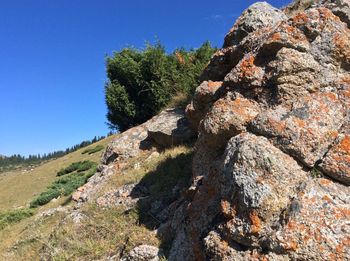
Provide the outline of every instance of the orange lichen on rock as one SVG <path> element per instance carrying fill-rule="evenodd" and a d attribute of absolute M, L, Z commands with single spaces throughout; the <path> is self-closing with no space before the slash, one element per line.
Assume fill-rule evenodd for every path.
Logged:
<path fill-rule="evenodd" d="M 293 120 L 297 126 L 301 127 L 299 128 L 304 128 L 306 125 L 305 121 L 301 120 L 303 119 L 298 118 L 294 118 Z"/>
<path fill-rule="evenodd" d="M 250 121 L 255 118 L 256 114 L 257 116 L 256 106 L 250 100 L 238 98 L 234 100 L 232 108 L 232 112 L 236 113 L 236 114 L 241 116 L 244 120 L 246 122 Z"/>
<path fill-rule="evenodd" d="M 257 3 L 239 19 L 226 38 L 224 48 L 216 53 L 207 67 L 205 81 L 197 90 L 190 108 L 199 113 L 197 118 L 199 138 L 196 142 L 192 169 L 196 177 L 202 177 L 201 182 L 193 181 L 195 195 L 181 203 L 173 224 L 181 224 L 177 230 L 170 260 L 247 260 L 350 260 L 349 244 L 350 218 L 349 198 L 350 172 L 350 133 L 349 117 L 350 95 L 350 32 L 347 0 L 328 1 L 315 1 L 300 13 L 282 13 L 280 19 L 273 21 L 268 20 L 279 12 L 266 3 Z M 203 256 L 198 255 L 200 246 Z"/>
<path fill-rule="evenodd" d="M 292 17 L 292 20 L 294 24 L 299 24 L 304 25 L 308 23 L 309 21 L 309 19 L 306 13 L 305 12 L 301 12 Z"/>
<path fill-rule="evenodd" d="M 232 206 L 231 205 L 228 201 L 224 200 L 222 200 L 221 203 L 221 210 L 225 217 L 231 219 L 235 217 L 236 213 L 236 205 Z"/>
<path fill-rule="evenodd" d="M 277 133 L 281 133 L 285 130 L 286 126 L 286 122 L 280 121 L 275 120 L 271 118 L 268 119 L 268 124 L 270 125 L 273 130 L 277 131 Z"/>
<path fill-rule="evenodd" d="M 337 33 L 334 35 L 333 40 L 334 43 L 336 47 L 334 50 L 335 54 L 338 58 L 339 59 L 345 59 L 346 62 L 350 63 L 350 40 L 349 36 L 350 32 L 347 32 L 347 34 Z"/>
<path fill-rule="evenodd" d="M 290 240 L 289 242 L 285 242 L 284 246 L 285 250 L 290 251 L 296 251 L 298 247 L 298 243 L 296 241 Z"/>
<path fill-rule="evenodd" d="M 346 154 L 350 157 L 350 136 L 346 135 L 342 140 L 340 143 L 337 147 L 337 149 Z"/>
<path fill-rule="evenodd" d="M 242 61 L 241 66 L 241 77 L 250 77 L 254 75 L 257 70 L 257 68 L 254 63 L 255 59 L 255 57 L 251 55 Z"/>
<path fill-rule="evenodd" d="M 350 135 L 345 135 L 340 141 L 339 143 L 332 147 L 326 156 L 321 165 L 321 166 L 325 173 L 332 177 L 345 183 L 346 184 L 350 184 Z"/>
<path fill-rule="evenodd" d="M 251 233 L 258 233 L 261 229 L 262 226 L 261 221 L 258 215 L 255 211 L 253 211 L 249 213 L 249 217 L 251 225 Z"/>
<path fill-rule="evenodd" d="M 277 32 L 275 33 L 271 36 L 271 40 L 273 41 L 277 41 L 281 40 L 282 36 L 281 38 L 281 33 Z"/>
<path fill-rule="evenodd" d="M 319 181 L 321 185 L 326 186 L 330 185 L 332 182 L 328 179 L 320 179 Z"/>
<path fill-rule="evenodd" d="M 334 15 L 332 11 L 327 8 L 323 7 L 320 7 L 319 9 L 318 7 L 318 11 L 320 15 L 321 19 L 325 20 L 330 19 L 334 20 L 338 22 L 340 22 L 340 21 L 339 17 Z"/>
<path fill-rule="evenodd" d="M 222 82 L 220 81 L 208 81 L 208 85 L 209 89 L 212 89 L 210 90 L 214 89 L 216 90 L 218 88 L 222 86 Z"/>

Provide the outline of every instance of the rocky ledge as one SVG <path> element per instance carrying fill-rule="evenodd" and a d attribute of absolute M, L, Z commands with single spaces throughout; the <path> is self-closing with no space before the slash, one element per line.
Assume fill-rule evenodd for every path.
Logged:
<path fill-rule="evenodd" d="M 297 7 L 292 5 L 281 11 L 264 2 L 255 3 L 243 13 L 226 36 L 223 48 L 216 53 L 202 75 L 202 84 L 197 88 L 193 101 L 187 108 L 186 114 L 199 134 L 195 147 L 192 185 L 184 197 L 179 200 L 179 206 L 163 227 L 162 231 L 171 231 L 174 235 L 169 260 L 350 260 L 350 133 L 350 7 L 349 0 L 317 0 L 310 3 L 305 10 L 290 12 Z"/>

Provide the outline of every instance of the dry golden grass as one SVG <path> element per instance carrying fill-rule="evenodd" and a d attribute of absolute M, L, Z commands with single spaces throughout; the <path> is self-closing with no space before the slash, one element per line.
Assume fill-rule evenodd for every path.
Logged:
<path fill-rule="evenodd" d="M 142 244 L 146 243 L 150 245 L 159 246 L 160 243 L 154 232 L 139 224 L 137 211 L 130 211 L 126 213 L 122 207 L 117 208 L 102 209 L 90 203 L 83 208 L 83 212 L 85 216 L 84 220 L 79 224 L 75 224 L 71 219 L 67 219 L 64 225 L 59 227 L 51 236 L 49 241 L 44 244 L 40 254 L 49 260 L 104 260 L 109 256 L 118 255 L 122 252 L 126 253 L 136 246 Z"/>
<path fill-rule="evenodd" d="M 19 170 L 2 173 L 0 175 L 0 211 L 25 206 L 37 195 L 44 191 L 56 178 L 56 174 L 60 169 L 69 165 L 74 162 L 85 160 L 90 160 L 99 163 L 101 152 L 98 152 L 91 155 L 85 154 L 83 156 L 82 152 L 87 148 L 92 148 L 98 145 L 102 145 L 106 146 L 113 136 L 111 136 L 98 142 L 57 159 L 43 164 L 31 171 L 25 172 L 23 170 Z"/>
<path fill-rule="evenodd" d="M 186 108 L 187 104 L 189 104 L 191 100 L 192 97 L 184 93 L 181 93 L 181 92 L 173 96 L 169 103 L 167 104 L 167 108 Z"/>
<path fill-rule="evenodd" d="M 152 227 L 143 222 L 144 217 L 141 209 L 137 208 L 127 212 L 123 207 L 115 207 L 104 209 L 93 204 L 85 204 L 81 210 L 85 217 L 80 223 L 76 224 L 67 214 L 60 212 L 50 216 L 40 218 L 36 215 L 8 227 L 0 232 L 0 260 L 43 260 L 84 260 L 105 260 L 106 256 L 119 255 L 122 250 L 125 254 L 134 247 L 141 244 L 147 244 L 157 246 L 164 244 L 156 236 Z M 179 146 L 165 151 L 154 157 L 149 157 L 149 154 L 144 154 L 129 161 L 127 166 L 119 173 L 113 176 L 108 184 L 101 193 L 128 183 L 143 182 L 150 184 L 150 193 L 155 197 L 163 197 L 178 180 L 188 179 L 190 175 L 192 149 L 185 146 Z M 62 167 L 66 166 L 75 161 L 81 160 L 81 155 L 78 151 L 63 161 L 59 165 L 51 170 L 55 172 Z M 59 200 L 51 202 L 37 210 L 39 214 L 47 210 L 63 205 L 67 198 L 60 198 Z"/>
<path fill-rule="evenodd" d="M 35 260 L 39 260 L 39 254 L 40 250 L 59 223 L 65 217 L 65 213 L 59 213 L 59 212 L 54 215 L 41 218 L 35 216 L 25 219 L 18 223 L 10 226 L 0 231 L 0 260 L 14 261 Z M 55 208 L 64 203 L 68 198 L 61 198 L 55 202 L 51 202 L 41 208 L 40 207 L 40 212 Z"/>

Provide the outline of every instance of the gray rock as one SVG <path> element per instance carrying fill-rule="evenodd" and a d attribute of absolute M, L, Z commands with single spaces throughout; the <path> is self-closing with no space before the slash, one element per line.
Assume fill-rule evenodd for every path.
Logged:
<path fill-rule="evenodd" d="M 130 129 L 116 136 L 116 137 L 113 141 L 109 143 L 106 149 L 101 158 L 101 163 L 107 165 L 113 162 L 117 161 L 124 160 L 137 156 L 143 148 L 149 148 L 150 144 L 146 140 L 148 136 L 147 124 L 145 123 L 141 125 Z"/>
<path fill-rule="evenodd" d="M 266 2 L 257 2 L 249 7 L 247 10 L 245 10 L 225 38 L 224 48 L 233 45 L 240 43 L 244 37 L 245 37 L 250 33 L 256 31 L 265 27 L 272 27 L 276 25 L 283 20 L 287 19 L 286 15 L 280 10 L 273 7 Z"/>
<path fill-rule="evenodd" d="M 257 246 L 261 244 L 261 240 L 266 240 L 273 231 L 273 227 L 278 221 L 282 212 L 288 205 L 290 200 L 296 195 L 297 189 L 300 183 L 307 179 L 307 175 L 295 161 L 289 156 L 283 153 L 269 142 L 266 138 L 244 133 L 233 138 L 228 143 L 224 157 L 222 173 L 222 184 L 220 188 L 223 213 L 228 217 L 232 214 L 231 211 L 235 209 L 236 214 L 232 215 L 233 220 L 223 225 L 223 229 L 234 241 L 247 246 Z"/>
<path fill-rule="evenodd" d="M 347 23 L 348 27 L 350 27 L 350 1 L 348 0 L 324 0 L 320 2 L 329 9 L 344 22 Z"/>
<path fill-rule="evenodd" d="M 339 184 L 334 183 L 326 179 L 316 179 L 306 183 L 301 189 L 296 199 L 292 201 L 284 216 L 284 220 L 273 236 L 270 238 L 269 247 L 273 252 L 280 253 L 287 253 L 292 260 L 300 259 L 315 260 L 350 260 L 349 242 L 350 226 L 349 220 L 350 216 L 350 188 Z"/>
<path fill-rule="evenodd" d="M 127 184 L 120 187 L 115 190 L 108 192 L 99 197 L 96 201 L 97 204 L 102 207 L 108 207 L 123 206 L 127 209 L 131 209 L 135 207 L 140 199 L 141 198 L 143 198 L 147 196 L 147 189 L 139 185 L 135 184 Z"/>
<path fill-rule="evenodd" d="M 101 158 L 101 162 L 106 165 L 118 161 L 126 160 L 139 155 L 142 151 L 151 149 L 158 146 L 167 147 L 187 142 L 195 136 L 195 132 L 189 127 L 189 123 L 185 117 L 183 109 L 168 109 L 155 116 L 148 121 L 138 126 L 132 128 L 116 136 L 116 137 L 107 147 Z"/>
<path fill-rule="evenodd" d="M 205 81 L 196 88 L 196 89 L 191 103 L 187 106 L 186 111 L 186 116 L 190 121 L 192 129 L 196 131 L 198 130 L 199 123 L 217 98 L 219 93 L 222 86 L 222 82 Z"/>
<path fill-rule="evenodd" d="M 195 132 L 191 129 L 182 109 L 167 109 L 156 116 L 149 121 L 147 123 L 148 137 L 156 142 L 157 145 L 164 147 L 170 147 L 176 145 L 182 144 L 188 142 L 195 137 Z"/>
<path fill-rule="evenodd" d="M 345 111 L 340 100 L 336 94 L 327 92 L 304 96 L 294 103 L 291 109 L 281 106 L 266 111 L 262 113 L 256 118 L 252 124 L 253 131 L 259 134 L 263 135 L 272 139 L 276 145 L 284 151 L 295 157 L 309 167 L 313 167 L 316 162 L 322 159 L 325 154 L 336 138 L 345 118 Z"/>
<path fill-rule="evenodd" d="M 123 257 L 122 256 L 121 261 L 158 261 L 160 257 L 161 254 L 159 248 L 153 246 L 145 245 L 140 245 L 131 250 L 129 254 L 125 257 Z"/>

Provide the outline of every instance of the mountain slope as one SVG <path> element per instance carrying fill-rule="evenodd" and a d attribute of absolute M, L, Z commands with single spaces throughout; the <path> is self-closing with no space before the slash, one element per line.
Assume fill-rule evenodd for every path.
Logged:
<path fill-rule="evenodd" d="M 71 196 L 74 202 L 65 202 L 64 198 L 54 201 L 39 209 L 35 215 L 0 231 L 0 252 L 5 260 L 163 260 L 167 258 L 172 261 L 213 260 L 349 260 L 350 208 L 350 79 L 350 4 L 348 0 L 316 0 L 312 6 L 297 7 L 290 14 L 274 8 L 265 2 L 256 3 L 246 10 L 226 36 L 224 47 L 213 56 L 202 76 L 203 81 L 196 91 L 193 99 L 186 111 L 187 119 L 182 110 L 168 109 L 141 125 L 130 129 L 114 137 L 104 152 L 97 172 Z M 193 129 L 199 132 L 198 138 Z"/>
<path fill-rule="evenodd" d="M 98 163 L 100 159 L 101 151 L 90 155 L 81 153 L 85 150 L 100 145 L 106 146 L 113 138 L 113 135 L 102 140 L 57 159 L 45 163 L 33 169 L 22 169 L 8 172 L 0 173 L 0 212 L 12 208 L 23 207 L 31 201 L 33 197 L 44 191 L 56 178 L 57 172 L 62 168 L 66 167 L 72 163 L 85 160 L 89 160 Z"/>

